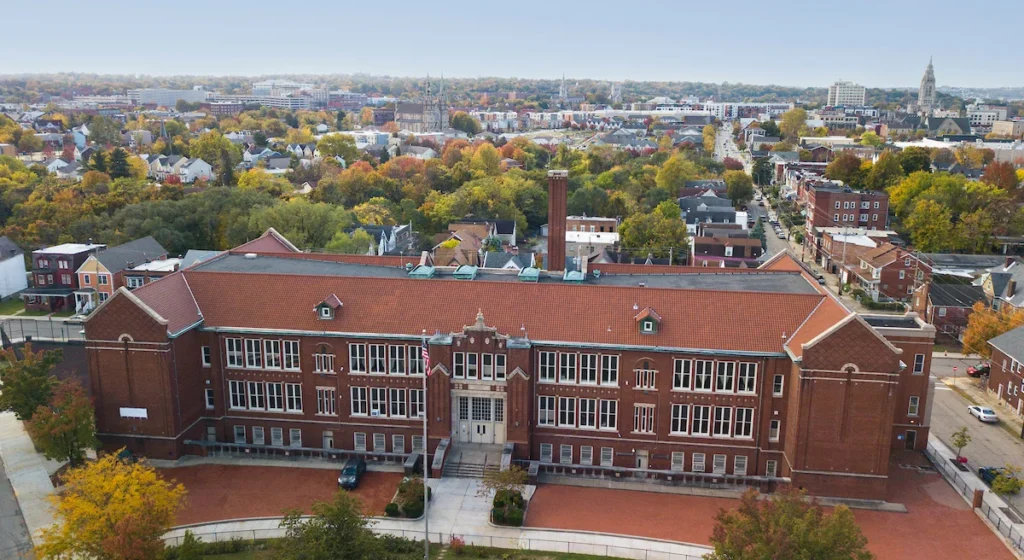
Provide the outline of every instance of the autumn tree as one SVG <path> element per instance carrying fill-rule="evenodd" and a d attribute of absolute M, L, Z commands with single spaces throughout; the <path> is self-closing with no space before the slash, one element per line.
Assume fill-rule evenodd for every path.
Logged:
<path fill-rule="evenodd" d="M 302 510 L 289 510 L 280 524 L 286 535 L 275 544 L 276 557 L 285 560 L 359 560 L 383 557 L 380 542 L 370 529 L 370 520 L 364 516 L 359 498 L 345 491 L 339 490 L 330 502 L 316 501 L 312 507 L 312 516 L 305 518 Z"/>
<path fill-rule="evenodd" d="M 917 171 L 926 171 L 930 170 L 931 160 L 930 150 L 926 148 L 915 146 L 911 146 L 904 149 L 900 155 L 900 162 L 903 169 L 904 173 L 908 175 Z"/>
<path fill-rule="evenodd" d="M 521 493 L 529 480 L 529 476 L 527 470 L 520 466 L 513 464 L 510 468 L 503 470 L 497 470 L 485 472 L 481 485 L 479 493 L 484 496 L 489 493 L 510 492 Z"/>
<path fill-rule="evenodd" d="M 704 557 L 708 560 L 781 560 L 802 559 L 825 560 L 870 560 L 875 557 L 867 549 L 867 542 L 848 507 L 839 505 L 828 515 L 815 500 L 807 500 L 803 491 L 789 489 L 776 492 L 766 499 L 760 499 L 756 489 L 745 492 L 738 509 L 720 510 L 715 518 L 716 523 L 710 540 L 714 550 Z"/>
<path fill-rule="evenodd" d="M 496 148 L 491 143 L 483 143 L 475 151 L 470 161 L 470 169 L 481 172 L 485 175 L 493 176 L 501 174 L 500 163 L 501 158 Z"/>
<path fill-rule="evenodd" d="M 698 179 L 698 170 L 695 164 L 684 156 L 678 153 L 673 155 L 666 161 L 657 172 L 655 180 L 657 186 L 670 191 L 674 197 L 677 195 L 679 189 L 685 186 L 685 182 Z"/>
<path fill-rule="evenodd" d="M 865 183 L 866 188 L 873 190 L 884 190 L 900 181 L 904 176 L 904 171 L 900 161 L 900 156 L 894 152 L 886 151 L 880 156 L 866 176 Z"/>
<path fill-rule="evenodd" d="M 713 125 L 709 124 L 704 126 L 702 130 L 703 142 L 703 147 L 705 152 L 710 153 L 714 152 L 715 148 L 716 133 L 716 129 Z"/>
<path fill-rule="evenodd" d="M 49 558 L 89 558 L 119 560 L 146 560 L 159 557 L 165 545 L 161 537 L 174 523 L 176 513 L 184 504 L 186 492 L 184 486 L 164 480 L 146 461 L 130 462 L 120 460 L 116 454 L 107 454 L 95 461 L 69 471 L 64 477 L 64 487 L 61 493 L 49 497 L 55 508 L 57 524 L 42 531 L 41 543 L 36 550 L 37 556 Z"/>
<path fill-rule="evenodd" d="M 807 114 L 806 110 L 801 108 L 797 107 L 783 113 L 780 118 L 779 130 L 788 138 L 795 138 L 799 136 L 799 131 L 806 126 Z"/>
<path fill-rule="evenodd" d="M 751 177 L 744 172 L 738 171 L 725 171 L 724 178 L 726 185 L 726 192 L 728 197 L 732 202 L 734 206 L 738 206 L 751 200 L 754 191 Z"/>
<path fill-rule="evenodd" d="M 49 404 L 38 407 L 25 426 L 34 443 L 48 459 L 59 461 L 67 461 L 71 467 L 78 467 L 85 458 L 85 449 L 98 449 L 99 443 L 95 436 L 94 411 L 88 395 L 80 383 L 75 379 L 69 379 L 55 386 Z"/>
<path fill-rule="evenodd" d="M 54 367 L 63 361 L 62 350 L 32 352 L 32 343 L 26 343 L 23 348 L 10 348 L 0 351 L 0 383 L 3 387 L 0 397 L 0 411 L 12 411 L 19 420 L 28 421 L 39 407 L 47 405 L 51 400 L 57 380 L 51 373 Z"/>
<path fill-rule="evenodd" d="M 317 144 L 317 149 L 320 153 L 321 157 L 341 157 L 348 165 L 354 162 L 358 159 L 359 155 L 354 138 L 350 135 L 346 134 L 330 134 L 322 137 Z"/>
<path fill-rule="evenodd" d="M 743 170 L 744 166 L 742 162 L 730 157 L 726 157 L 723 159 L 723 163 L 726 170 Z"/>
<path fill-rule="evenodd" d="M 968 446 L 972 440 L 972 436 L 970 435 L 967 427 L 963 426 L 952 434 L 950 440 L 951 445 L 956 448 L 956 455 L 958 460 L 961 457 L 962 449 Z"/>
<path fill-rule="evenodd" d="M 482 130 L 479 121 L 464 111 L 457 111 L 452 116 L 450 121 L 451 127 L 471 135 L 478 134 Z"/>
<path fill-rule="evenodd" d="M 852 188 L 860 188 L 863 184 L 865 174 L 861 166 L 863 161 L 851 152 L 843 151 L 836 158 L 826 166 L 825 176 L 832 180 L 842 181 L 846 185 Z"/>
<path fill-rule="evenodd" d="M 659 204 L 651 213 L 636 213 L 628 217 L 620 224 L 619 231 L 623 248 L 628 252 L 643 256 L 648 254 L 663 258 L 671 255 L 673 259 L 684 259 L 689 246 L 689 239 L 685 223 L 682 218 L 680 208 L 675 200 L 667 200 Z"/>
<path fill-rule="evenodd" d="M 905 222 L 905 226 L 910 235 L 913 245 L 917 250 L 928 253 L 949 250 L 956 246 L 956 241 L 953 234 L 952 215 L 949 209 L 932 200 L 919 200 Z"/>
<path fill-rule="evenodd" d="M 998 187 L 1010 192 L 1015 192 L 1019 182 L 1017 178 L 1016 171 L 1012 163 L 1006 162 L 999 162 L 993 161 L 986 166 L 980 180 L 990 185 Z"/>
<path fill-rule="evenodd" d="M 972 312 L 968 318 L 968 324 L 963 336 L 963 346 L 965 350 L 987 359 L 991 357 L 991 349 L 987 342 L 999 335 L 1024 325 L 1024 310 L 1006 306 L 999 310 L 993 309 L 981 302 L 976 302 L 972 308 Z"/>
<path fill-rule="evenodd" d="M 1020 478 L 1021 473 L 1021 469 L 1015 466 L 1009 464 L 1003 468 L 992 482 L 991 487 L 992 491 L 1001 496 L 1019 493 L 1022 487 L 1022 482 Z"/>

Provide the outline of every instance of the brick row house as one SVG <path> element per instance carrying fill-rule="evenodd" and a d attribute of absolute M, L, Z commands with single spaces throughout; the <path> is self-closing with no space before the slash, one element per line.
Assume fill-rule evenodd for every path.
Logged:
<path fill-rule="evenodd" d="M 987 389 L 996 394 L 998 400 L 1012 410 L 1019 416 L 1024 414 L 1024 327 L 1019 327 L 988 340 L 988 344 L 991 348 L 990 371 L 987 381 Z"/>
<path fill-rule="evenodd" d="M 901 301 L 910 300 L 916 291 L 931 281 L 932 269 L 930 265 L 919 258 L 915 253 L 890 243 L 886 243 L 860 254 L 859 266 L 847 265 L 843 272 L 842 281 L 853 285 L 861 289 L 875 301 L 884 300 L 896 300 Z"/>
<path fill-rule="evenodd" d="M 75 271 L 77 286 L 74 292 L 76 313 L 89 313 L 98 305 L 110 297 L 118 287 L 124 286 L 131 290 L 142 286 L 147 277 L 154 279 L 161 275 L 148 276 L 152 269 L 173 273 L 175 261 L 167 262 L 167 252 L 151 235 L 117 246 L 100 250 L 89 255 Z"/>
<path fill-rule="evenodd" d="M 120 289 L 85 320 L 91 384 L 96 407 L 98 435 L 107 450 L 124 446 L 139 454 L 165 460 L 220 449 L 305 453 L 436 454 L 439 445 L 513 444 L 516 460 L 536 461 L 542 469 L 571 468 L 666 475 L 682 473 L 745 482 L 791 482 L 816 494 L 884 500 L 891 449 L 923 449 L 928 435 L 929 372 L 934 329 L 915 317 L 870 317 L 852 313 L 810 279 L 788 254 L 780 254 L 752 272 L 699 272 L 569 273 L 536 270 L 487 270 L 461 280 L 452 267 L 355 264 L 338 255 L 302 254 L 272 230 L 265 236 L 132 291 Z M 421 345 L 428 347 L 430 376 L 425 381 Z M 421 435 L 425 415 L 430 433 L 426 442 Z"/>
<path fill-rule="evenodd" d="M 66 243 L 33 251 L 32 256 L 32 286 L 20 293 L 27 310 L 57 312 L 74 309 L 75 305 L 74 291 L 79 287 L 76 272 L 90 256 L 106 246 L 101 244 L 90 243 Z"/>

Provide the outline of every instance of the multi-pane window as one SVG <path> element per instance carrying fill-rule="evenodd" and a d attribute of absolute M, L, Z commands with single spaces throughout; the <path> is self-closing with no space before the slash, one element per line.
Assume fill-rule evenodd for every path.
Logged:
<path fill-rule="evenodd" d="M 230 408 L 235 409 L 243 409 L 246 407 L 245 382 L 241 381 L 229 381 L 230 404 Z"/>
<path fill-rule="evenodd" d="M 254 426 L 252 429 L 253 444 L 261 445 L 265 445 L 265 434 L 263 426 Z"/>
<path fill-rule="evenodd" d="M 600 400 L 600 429 L 615 429 L 617 426 L 617 401 L 613 400 Z"/>
<path fill-rule="evenodd" d="M 302 404 L 301 385 L 299 384 L 290 383 L 286 385 L 286 399 L 287 411 L 292 412 L 302 412 Z"/>
<path fill-rule="evenodd" d="M 245 426 L 236 425 L 233 429 L 234 429 L 234 443 L 239 444 L 246 444 L 246 430 Z"/>
<path fill-rule="evenodd" d="M 908 416 L 917 416 L 919 409 L 919 402 L 920 398 L 917 396 L 909 396 Z"/>
<path fill-rule="evenodd" d="M 260 368 L 262 365 L 262 356 L 259 339 L 245 339 L 245 350 L 246 368 Z"/>
<path fill-rule="evenodd" d="M 481 380 L 492 380 L 494 373 L 494 354 L 481 354 Z"/>
<path fill-rule="evenodd" d="M 742 393 L 752 393 L 756 392 L 757 363 L 744 362 L 738 364 L 737 387 L 737 392 Z"/>
<path fill-rule="evenodd" d="M 317 392 L 318 414 L 329 415 L 336 415 L 336 389 L 332 388 L 318 387 Z"/>
<path fill-rule="evenodd" d="M 369 344 L 369 373 L 374 374 L 382 374 L 386 373 L 386 346 L 382 344 Z"/>
<path fill-rule="evenodd" d="M 393 345 L 389 347 L 389 373 L 392 374 L 403 375 L 406 373 L 405 366 L 405 347 Z"/>
<path fill-rule="evenodd" d="M 733 474 L 737 476 L 747 476 L 747 456 L 739 455 L 734 456 L 734 469 Z"/>
<path fill-rule="evenodd" d="M 322 353 L 314 354 L 314 373 L 334 373 L 334 360 L 335 356 L 332 354 Z"/>
<path fill-rule="evenodd" d="M 540 462 L 545 463 L 551 463 L 553 454 L 553 445 L 549 443 L 540 443 Z"/>
<path fill-rule="evenodd" d="M 586 384 L 597 384 L 598 380 L 597 376 L 598 360 L 598 354 L 580 354 L 580 375 L 579 382 Z"/>
<path fill-rule="evenodd" d="M 494 376 L 495 380 L 506 380 L 506 355 L 502 354 L 494 354 L 495 364 L 495 372 Z"/>
<path fill-rule="evenodd" d="M 353 373 L 366 373 L 366 346 L 363 344 L 349 344 L 349 357 L 350 361 L 349 370 Z"/>
<path fill-rule="evenodd" d="M 215 409 L 215 398 L 213 389 L 205 389 L 205 405 L 207 409 Z"/>
<path fill-rule="evenodd" d="M 555 424 L 556 404 L 556 397 L 552 396 L 538 396 L 538 426 L 551 426 Z"/>
<path fill-rule="evenodd" d="M 579 398 L 579 427 L 593 429 L 597 427 L 597 407 L 598 403 L 597 399 L 585 398 Z"/>
<path fill-rule="evenodd" d="M 614 466 L 614 449 L 609 447 L 601 447 L 601 466 Z"/>
<path fill-rule="evenodd" d="M 636 383 L 635 387 L 639 389 L 656 389 L 657 370 L 649 369 L 639 369 L 635 370 L 636 376 Z"/>
<path fill-rule="evenodd" d="M 466 356 L 466 379 L 478 379 L 478 354 L 474 353 L 467 353 Z"/>
<path fill-rule="evenodd" d="M 400 434 L 393 434 L 392 437 L 392 453 L 405 453 L 405 436 Z"/>
<path fill-rule="evenodd" d="M 390 415 L 393 417 L 406 417 L 406 400 L 405 389 L 392 388 L 390 391 Z"/>
<path fill-rule="evenodd" d="M 766 468 L 765 475 L 768 477 L 773 477 L 777 476 L 777 460 L 766 460 Z"/>
<path fill-rule="evenodd" d="M 754 410 L 753 408 L 739 408 L 739 407 L 735 409 L 735 422 L 734 437 L 741 438 L 748 438 L 752 437 L 753 414 Z"/>
<path fill-rule="evenodd" d="M 574 427 L 576 424 L 576 420 L 575 409 L 576 399 L 572 397 L 559 397 L 558 402 L 559 407 L 558 424 L 560 426 Z"/>
<path fill-rule="evenodd" d="M 562 464 L 572 464 L 573 449 L 572 445 L 562 444 L 560 447 L 560 458 L 559 462 Z"/>
<path fill-rule="evenodd" d="M 249 409 L 265 409 L 265 405 L 264 384 L 260 382 L 249 382 L 248 385 Z"/>
<path fill-rule="evenodd" d="M 243 358 L 243 350 L 242 339 L 238 338 L 226 338 L 226 345 L 227 367 L 243 367 L 244 363 Z"/>
<path fill-rule="evenodd" d="M 422 435 L 414 435 L 411 439 L 412 445 L 411 452 L 415 453 L 419 453 L 423 454 L 425 451 L 424 443 L 424 439 Z"/>
<path fill-rule="evenodd" d="M 727 456 L 723 454 L 714 454 L 713 457 L 713 474 L 726 474 Z"/>
<path fill-rule="evenodd" d="M 285 340 L 283 343 L 283 367 L 287 370 L 296 370 L 300 369 L 299 355 L 300 349 L 299 341 L 293 340 Z M 332 365 L 329 371 L 333 371 L 333 355 L 332 358 Z"/>
<path fill-rule="evenodd" d="M 678 390 L 691 390 L 692 360 L 686 359 L 676 359 L 674 362 L 673 389 Z"/>
<path fill-rule="evenodd" d="M 580 464 L 585 465 L 593 465 L 593 446 L 580 446 Z"/>
<path fill-rule="evenodd" d="M 281 357 L 281 340 L 264 340 L 264 367 L 268 369 L 280 369 L 282 364 Z"/>
<path fill-rule="evenodd" d="M 577 355 L 573 353 L 562 353 L 558 355 L 560 359 L 559 378 L 559 382 L 566 383 L 574 383 L 576 380 L 576 363 Z"/>
<path fill-rule="evenodd" d="M 470 420 L 469 403 L 469 397 L 459 397 L 459 420 Z M 554 410 L 553 405 L 552 406 L 552 410 Z"/>
<path fill-rule="evenodd" d="M 671 457 L 671 470 L 673 471 L 680 472 L 684 470 L 684 466 L 685 456 L 684 452 L 672 452 Z"/>
<path fill-rule="evenodd" d="M 366 433 L 358 432 L 354 434 L 354 450 L 364 452 L 366 451 Z"/>
<path fill-rule="evenodd" d="M 714 412 L 714 418 L 713 435 L 716 437 L 726 437 L 730 436 L 731 430 L 731 423 L 732 409 L 729 407 L 715 407 Z"/>
<path fill-rule="evenodd" d="M 555 352 L 540 352 L 539 359 L 539 381 L 554 382 L 556 379 L 557 363 L 556 365 L 557 355 Z"/>
<path fill-rule="evenodd" d="M 501 399 L 493 399 L 494 411 L 494 422 L 504 422 L 504 407 L 505 401 Z"/>
<path fill-rule="evenodd" d="M 635 405 L 634 412 L 634 432 L 639 433 L 654 433 L 655 428 L 654 419 L 655 407 L 652 405 Z"/>
<path fill-rule="evenodd" d="M 424 375 L 424 361 L 422 355 L 422 347 L 411 345 L 407 347 L 409 366 L 409 371 L 410 375 Z"/>
<path fill-rule="evenodd" d="M 367 388 L 363 387 L 351 387 L 351 415 L 364 415 L 368 414 L 367 403 Z"/>
<path fill-rule="evenodd" d="M 685 434 L 688 429 L 688 419 L 689 405 L 685 404 L 672 404 L 671 425 L 671 432 L 677 434 Z"/>
<path fill-rule="evenodd" d="M 775 442 L 780 440 L 780 420 L 774 420 L 774 419 L 770 421 L 769 437 L 769 441 Z"/>
<path fill-rule="evenodd" d="M 283 387 L 283 383 L 267 383 L 267 393 L 268 409 L 274 411 L 280 411 L 284 409 Z"/>
<path fill-rule="evenodd" d="M 699 391 L 711 391 L 712 387 L 714 362 L 709 360 L 696 360 L 694 363 L 694 390 Z"/>
<path fill-rule="evenodd" d="M 914 374 L 920 374 L 924 372 L 925 354 L 916 354 L 914 358 L 914 362 L 913 371 Z"/>
<path fill-rule="evenodd" d="M 279 427 L 271 427 L 271 445 L 276 446 L 283 446 L 284 442 L 283 429 Z"/>
<path fill-rule="evenodd" d="M 733 386 L 735 362 L 718 362 L 718 369 L 716 387 L 716 391 L 733 392 Z"/>
<path fill-rule="evenodd" d="M 693 453 L 692 458 L 691 468 L 692 472 L 697 472 L 702 473 L 706 471 L 705 464 L 705 453 Z"/>
<path fill-rule="evenodd" d="M 465 378 L 465 353 L 453 353 L 453 377 L 458 378 Z"/>
<path fill-rule="evenodd" d="M 425 413 L 425 406 L 424 389 L 409 389 L 410 407 L 410 417 L 415 418 L 422 418 Z"/>
<path fill-rule="evenodd" d="M 783 394 L 784 376 L 780 374 L 776 374 L 773 378 L 773 396 L 777 397 L 781 397 Z"/>
<path fill-rule="evenodd" d="M 694 435 L 710 435 L 710 427 L 711 407 L 706 405 L 693 405 L 692 410 L 692 420 L 691 433 Z"/>
<path fill-rule="evenodd" d="M 371 387 L 370 391 L 369 408 L 371 416 L 387 416 L 386 399 L 386 388 Z"/>
<path fill-rule="evenodd" d="M 373 447 L 374 451 L 378 451 L 382 452 L 386 451 L 386 435 L 382 433 L 373 433 Z"/>
<path fill-rule="evenodd" d="M 302 447 L 302 434 L 301 429 L 295 428 L 291 428 L 289 431 L 289 447 Z"/>
<path fill-rule="evenodd" d="M 202 367 L 210 367 L 212 362 L 211 349 L 209 346 L 202 346 L 201 349 Z"/>
<path fill-rule="evenodd" d="M 617 385 L 618 381 L 618 372 L 619 356 L 615 355 L 602 355 L 601 360 L 601 384 Z"/>

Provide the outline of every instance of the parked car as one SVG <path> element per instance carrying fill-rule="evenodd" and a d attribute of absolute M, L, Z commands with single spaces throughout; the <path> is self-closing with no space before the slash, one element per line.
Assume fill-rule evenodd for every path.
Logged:
<path fill-rule="evenodd" d="M 778 231 L 777 236 L 780 239 L 786 239 L 785 233 L 779 232 Z"/>
<path fill-rule="evenodd" d="M 339 474 L 338 483 L 341 488 L 349 490 L 356 488 L 366 470 L 366 462 L 362 457 L 349 459 Z"/>
<path fill-rule="evenodd" d="M 988 423 L 998 423 L 998 418 L 995 413 L 991 408 L 974 405 L 968 407 L 968 412 L 973 416 L 977 417 L 980 421 Z"/>
<path fill-rule="evenodd" d="M 764 202 L 759 200 L 758 202 L 758 206 L 763 207 L 764 207 Z"/>
<path fill-rule="evenodd" d="M 987 362 L 983 362 L 967 368 L 967 374 L 971 377 L 980 377 L 984 375 L 988 375 L 990 372 L 990 364 Z"/>
<path fill-rule="evenodd" d="M 1002 467 L 990 467 L 982 467 L 978 469 L 978 474 L 982 481 L 991 486 L 997 477 L 1006 472 L 1006 469 Z"/>
<path fill-rule="evenodd" d="M 825 285 L 826 281 L 825 277 L 821 274 L 815 274 L 814 276 L 817 282 L 822 285 Z"/>

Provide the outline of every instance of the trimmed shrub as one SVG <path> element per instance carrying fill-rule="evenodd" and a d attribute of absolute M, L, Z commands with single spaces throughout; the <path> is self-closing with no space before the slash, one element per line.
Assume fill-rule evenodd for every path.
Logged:
<path fill-rule="evenodd" d="M 510 526 L 520 527 L 523 523 L 524 511 L 518 507 L 512 506 L 506 511 L 506 524 Z"/>
<path fill-rule="evenodd" d="M 399 517 L 401 514 L 400 508 L 398 504 L 394 502 L 390 502 L 385 507 L 385 515 L 389 517 Z"/>
<path fill-rule="evenodd" d="M 423 545 L 422 541 L 417 541 L 388 534 L 381 534 L 378 537 L 385 551 L 396 554 L 402 554 L 421 553 L 423 549 Z"/>
<path fill-rule="evenodd" d="M 496 507 L 492 509 L 492 522 L 498 524 L 504 524 L 506 521 L 506 516 L 505 509 L 500 507 Z"/>
<path fill-rule="evenodd" d="M 417 518 L 423 515 L 424 511 L 424 504 L 421 502 L 408 502 L 402 506 L 402 510 L 405 517 L 410 518 Z"/>

